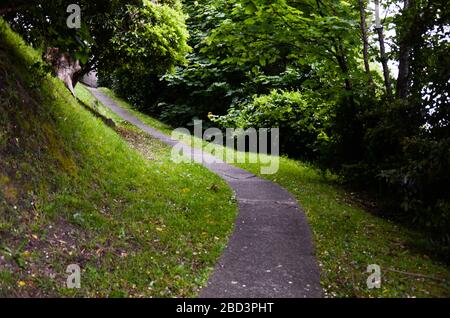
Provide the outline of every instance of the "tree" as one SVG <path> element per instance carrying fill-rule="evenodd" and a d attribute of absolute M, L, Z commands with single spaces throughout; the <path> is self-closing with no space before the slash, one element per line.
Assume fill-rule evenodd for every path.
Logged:
<path fill-rule="evenodd" d="M 359 7 L 360 11 L 361 36 L 363 44 L 363 55 L 364 65 L 367 76 L 368 74 L 369 81 L 368 79 L 369 85 L 373 85 L 373 79 L 370 71 L 369 56 L 369 44 L 367 28 L 366 17 L 366 5 L 365 0 L 358 0 Z"/>
<path fill-rule="evenodd" d="M 376 15 L 375 29 L 378 35 L 378 39 L 380 48 L 380 57 L 382 65 L 384 80 L 386 91 L 387 97 L 392 100 L 392 89 L 389 71 L 388 60 L 386 53 L 385 44 L 384 29 L 380 19 L 380 7 L 379 0 L 375 0 L 375 17 Z"/>
<path fill-rule="evenodd" d="M 172 0 L 158 4 L 154 4 L 149 1 L 144 1 L 144 6 L 125 6 L 123 17 L 112 22 L 111 26 L 113 33 L 108 50 L 103 52 L 99 67 L 99 80 L 103 85 L 111 87 L 120 95 L 126 98 L 134 104 L 141 106 L 148 103 L 148 99 L 154 99 L 154 91 L 158 92 L 159 77 L 168 72 L 172 72 L 175 65 L 185 64 L 186 54 L 191 50 L 187 43 L 188 33 L 185 23 L 185 16 L 181 10 L 180 2 Z"/>
<path fill-rule="evenodd" d="M 173 14 L 181 10 L 178 1 L 171 0 L 163 1 L 157 4 L 147 0 L 128 0 L 124 1 L 116 0 L 101 0 L 97 1 L 81 0 L 77 2 L 81 9 L 82 18 L 81 29 L 69 29 L 66 23 L 67 15 L 66 8 L 74 1 L 66 0 L 47 1 L 43 0 L 35 0 L 19 4 L 9 1 L 0 7 L 13 28 L 24 36 L 27 41 L 38 47 L 43 47 L 44 53 L 48 50 L 54 54 L 47 55 L 52 59 L 52 63 L 56 68 L 55 73 L 70 75 L 70 81 L 74 87 L 80 78 L 94 69 L 101 68 L 112 70 L 117 66 L 130 62 L 141 62 L 145 60 L 148 65 L 159 65 L 163 68 L 169 68 L 172 64 L 177 62 L 187 49 L 184 23 L 179 14 L 175 15 L 177 20 L 169 19 L 171 23 L 167 28 L 163 20 L 158 20 L 158 25 L 153 24 L 159 16 L 151 16 L 150 11 L 156 14 L 167 11 L 169 7 L 173 7 Z M 134 22 L 135 30 L 129 31 L 138 41 L 131 42 L 124 26 L 133 27 L 132 19 L 134 14 L 139 19 Z M 128 52 L 123 48 L 127 45 L 135 45 Z M 155 40 L 160 41 L 158 46 L 152 47 Z M 64 68 L 69 68 L 69 72 L 65 72 Z M 160 45 L 161 41 L 165 41 L 164 45 Z M 148 54 L 150 47 L 152 53 Z"/>
<path fill-rule="evenodd" d="M 407 28 L 411 28 L 412 18 L 405 20 L 402 26 L 398 28 L 400 33 L 399 46 L 399 69 L 397 81 L 397 91 L 396 93 L 398 98 L 406 98 L 408 94 L 409 84 L 408 85 L 409 75 L 409 63 L 412 45 L 408 37 L 408 32 Z M 411 10 L 414 5 L 414 0 L 403 0 L 404 4 L 402 14 L 405 17 L 411 14 Z M 410 22 L 406 22 L 409 20 Z"/>

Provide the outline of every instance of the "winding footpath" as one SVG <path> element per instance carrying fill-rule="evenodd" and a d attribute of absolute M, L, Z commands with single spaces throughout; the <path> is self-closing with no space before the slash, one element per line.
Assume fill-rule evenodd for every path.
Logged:
<path fill-rule="evenodd" d="M 215 159 L 216 163 L 208 163 L 210 155 L 186 145 L 183 151 L 191 153 L 193 159 L 224 179 L 235 192 L 238 203 L 239 212 L 234 231 L 225 250 L 207 284 L 201 291 L 199 296 L 203 298 L 289 298 L 322 297 L 318 264 L 315 257 L 311 232 L 305 215 L 293 196 L 283 188 L 269 181 L 263 180 L 248 172 Z M 111 98 L 95 88 L 89 88 L 92 94 L 102 103 L 122 118 L 170 146 L 178 144 L 176 140 L 145 124 L 126 110 L 117 105 Z"/>

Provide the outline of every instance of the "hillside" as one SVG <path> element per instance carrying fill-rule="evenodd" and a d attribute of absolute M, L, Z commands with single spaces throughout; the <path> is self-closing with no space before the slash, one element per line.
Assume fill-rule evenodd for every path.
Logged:
<path fill-rule="evenodd" d="M 236 213 L 235 203 L 230 189 L 216 176 L 196 164 L 171 165 L 169 148 L 120 121 L 115 129 L 111 129 L 88 111 L 71 96 L 60 81 L 53 78 L 45 72 L 38 52 L 28 46 L 0 19 L 0 296 L 169 296 L 195 296 L 208 277 L 228 238 Z M 78 264 L 81 268 L 81 289 L 66 289 L 66 267 L 71 264 Z"/>

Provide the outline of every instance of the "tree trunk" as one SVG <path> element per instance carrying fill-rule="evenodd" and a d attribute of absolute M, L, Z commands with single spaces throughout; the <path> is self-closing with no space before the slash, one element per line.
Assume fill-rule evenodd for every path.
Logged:
<path fill-rule="evenodd" d="M 74 60 L 68 53 L 59 53 L 59 48 L 48 48 L 45 57 L 46 60 L 52 63 L 54 70 L 56 76 L 63 81 L 65 85 L 69 90 L 74 97 L 75 95 L 74 88 L 78 80 L 77 74 L 82 70 L 81 66 L 78 60 Z"/>
<path fill-rule="evenodd" d="M 387 97 L 392 100 L 392 91 L 389 72 L 388 64 L 388 60 L 386 55 L 384 38 L 383 27 L 380 22 L 379 15 L 379 0 L 375 0 L 375 6 L 376 24 L 375 28 L 378 35 L 378 37 L 380 48 L 380 56 L 383 69 L 384 80 L 385 84 Z"/>
<path fill-rule="evenodd" d="M 385 50 L 385 44 L 384 40 L 383 27 L 380 27 L 376 29 L 379 38 L 380 50 L 380 56 L 383 69 L 383 72 L 386 90 L 387 95 L 390 100 L 392 97 L 392 91 L 389 72 L 388 63 L 388 61 Z"/>
<path fill-rule="evenodd" d="M 368 53 L 369 47 L 367 29 L 366 17 L 366 13 L 365 11 L 366 5 L 364 0 L 357 0 L 359 1 L 361 29 L 361 35 L 363 43 L 363 57 L 364 61 L 365 71 L 368 76 L 368 81 L 370 86 L 371 84 L 371 87 L 373 83 L 373 79 L 370 71 L 369 57 Z"/>
<path fill-rule="evenodd" d="M 399 71 L 397 81 L 397 93 L 396 91 L 397 98 L 403 99 L 408 96 L 409 80 L 409 74 L 411 47 L 405 33 L 407 32 L 407 26 L 403 25 L 400 31 L 399 56 Z M 413 0 L 404 0 L 404 6 L 402 14 L 404 14 L 414 5 Z"/>

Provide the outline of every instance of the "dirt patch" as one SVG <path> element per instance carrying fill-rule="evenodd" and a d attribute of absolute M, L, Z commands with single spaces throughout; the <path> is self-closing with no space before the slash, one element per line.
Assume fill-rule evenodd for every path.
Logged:
<path fill-rule="evenodd" d="M 128 143 L 131 147 L 141 153 L 146 159 L 151 160 L 156 160 L 156 155 L 151 152 L 151 147 L 149 147 L 149 144 L 154 143 L 155 140 L 147 134 L 137 132 L 123 127 L 117 126 L 115 129 L 117 133 L 123 137 Z"/>

